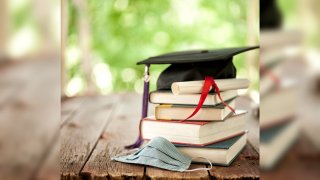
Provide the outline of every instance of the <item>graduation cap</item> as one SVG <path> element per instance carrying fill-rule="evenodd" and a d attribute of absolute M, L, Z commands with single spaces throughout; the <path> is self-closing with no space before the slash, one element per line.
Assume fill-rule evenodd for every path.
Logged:
<path fill-rule="evenodd" d="M 236 78 L 236 68 L 233 63 L 233 56 L 251 50 L 259 48 L 258 46 L 253 46 L 251 47 L 243 47 L 229 48 L 210 50 L 197 50 L 174 52 L 152 57 L 137 63 L 139 65 L 145 65 L 144 80 L 143 102 L 142 107 L 142 114 L 141 119 L 147 117 L 149 89 L 149 68 L 151 64 L 172 64 L 164 70 L 160 75 L 157 81 L 157 90 L 170 90 L 172 82 L 177 82 L 201 80 L 205 80 L 200 100 L 196 109 L 187 119 L 196 114 L 201 107 L 212 85 L 212 89 L 216 91 L 221 101 L 228 107 L 230 107 L 221 99 L 219 89 L 215 83 L 214 79 L 219 79 Z M 137 142 L 125 148 L 135 148 L 141 145 L 142 141 L 141 130 Z M 139 129 L 141 129 L 141 120 L 140 122 Z"/>

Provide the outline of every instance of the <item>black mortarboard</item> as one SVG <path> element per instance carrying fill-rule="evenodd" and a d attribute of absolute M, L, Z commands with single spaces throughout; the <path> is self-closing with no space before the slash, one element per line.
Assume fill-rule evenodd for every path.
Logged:
<path fill-rule="evenodd" d="M 246 47 L 230 48 L 211 50 L 201 50 L 185 51 L 170 53 L 148 58 L 148 59 L 139 62 L 136 64 L 172 64 L 162 72 L 159 77 L 157 83 L 157 90 L 170 90 L 172 82 L 177 82 L 199 80 L 203 80 L 205 76 L 211 76 L 217 79 L 236 78 L 236 69 L 232 61 L 234 55 L 247 51 L 258 48 L 258 45 L 253 47 Z"/>

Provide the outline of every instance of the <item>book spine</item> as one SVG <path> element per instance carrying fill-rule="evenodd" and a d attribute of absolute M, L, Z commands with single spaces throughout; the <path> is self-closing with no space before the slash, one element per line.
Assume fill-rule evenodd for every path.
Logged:
<path fill-rule="evenodd" d="M 183 107 L 185 108 L 179 107 L 175 107 L 171 105 L 172 106 L 168 107 L 162 105 L 155 107 L 155 115 L 156 119 L 167 120 L 178 120 L 185 119 L 188 115 L 192 113 L 194 109 L 194 107 L 187 107 L 189 108 Z M 219 121 L 223 120 L 224 109 L 203 108 L 201 108 L 197 115 L 187 120 L 192 121 Z M 173 111 L 177 112 L 173 114 L 172 111 Z"/>

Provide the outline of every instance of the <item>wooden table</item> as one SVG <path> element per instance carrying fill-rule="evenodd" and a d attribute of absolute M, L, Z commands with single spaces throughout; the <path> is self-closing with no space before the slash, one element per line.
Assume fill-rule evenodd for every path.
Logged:
<path fill-rule="evenodd" d="M 137 165 L 133 165 L 111 161 L 111 157 L 116 155 L 125 151 L 123 147 L 135 141 L 138 134 L 138 121 L 140 116 L 141 106 L 141 95 L 133 93 L 126 93 L 124 94 L 116 94 L 108 96 L 77 97 L 63 101 L 62 105 L 61 138 L 60 164 L 61 168 L 61 179 L 68 179 L 89 178 L 96 179 L 128 179 L 126 178 L 141 179 L 148 178 L 155 179 L 209 179 L 213 178 L 222 179 L 259 178 L 259 161 L 256 142 L 258 141 L 258 122 L 252 122 L 257 128 L 257 130 L 250 133 L 248 138 L 255 144 L 254 148 L 249 141 L 246 147 L 230 167 L 223 167 L 215 166 L 211 171 L 200 171 L 184 173 L 172 172 L 151 167 Z M 243 97 L 238 104 L 247 104 L 248 99 Z M 200 167 L 204 167 L 207 165 L 192 164 L 192 168 Z M 149 108 L 151 113 L 153 108 Z"/>

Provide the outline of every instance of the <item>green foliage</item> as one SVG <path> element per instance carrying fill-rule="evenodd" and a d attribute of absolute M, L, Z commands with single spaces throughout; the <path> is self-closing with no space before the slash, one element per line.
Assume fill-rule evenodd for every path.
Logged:
<path fill-rule="evenodd" d="M 241 0 L 215 1 L 209 0 L 154 0 L 150 1 L 142 0 L 96 0 L 94 1 L 87 1 L 88 13 L 78 12 L 77 11 L 71 1 L 69 1 L 69 19 L 68 46 L 78 46 L 77 34 L 78 30 L 77 22 L 80 15 L 87 15 L 90 20 L 91 35 L 93 59 L 93 63 L 104 63 L 108 65 L 112 76 L 112 91 L 140 91 L 142 87 L 141 84 L 141 77 L 143 73 L 143 66 L 137 66 L 135 62 L 166 52 L 190 49 L 208 49 L 246 45 L 247 36 L 257 36 L 247 34 L 247 0 Z M 160 72 L 167 66 L 163 65 L 161 66 L 152 66 L 151 71 L 152 79 L 151 88 L 155 90 L 155 81 Z M 244 56 L 238 56 L 235 61 L 237 68 L 241 69 L 245 68 Z M 76 71 L 75 67 L 70 67 L 69 75 L 69 79 L 81 73 L 81 70 Z M 133 76 L 129 78 L 125 76 Z"/>

